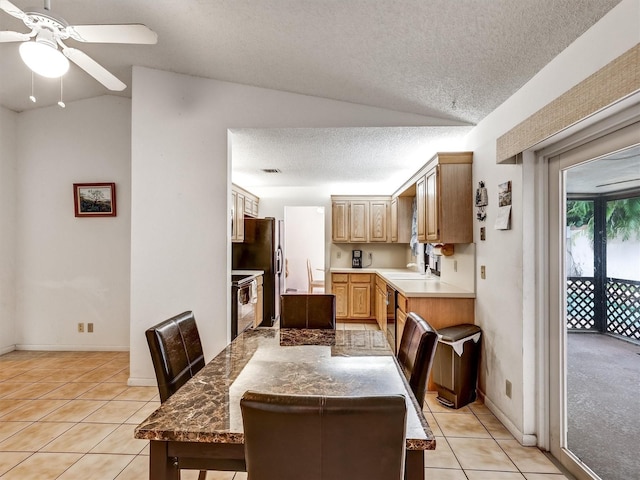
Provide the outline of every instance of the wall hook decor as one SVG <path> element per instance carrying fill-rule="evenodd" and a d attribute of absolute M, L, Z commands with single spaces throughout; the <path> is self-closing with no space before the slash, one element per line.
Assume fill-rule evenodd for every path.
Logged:
<path fill-rule="evenodd" d="M 485 221 L 487 216 L 486 211 L 486 207 L 488 204 L 488 197 L 487 190 L 483 181 L 480 181 L 475 195 L 475 205 L 477 208 L 477 213 L 476 218 L 480 221 Z"/>

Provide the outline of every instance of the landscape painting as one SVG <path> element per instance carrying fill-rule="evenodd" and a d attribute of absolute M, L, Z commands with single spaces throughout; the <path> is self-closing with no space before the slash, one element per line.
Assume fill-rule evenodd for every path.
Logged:
<path fill-rule="evenodd" d="M 115 183 L 74 183 L 74 191 L 75 217 L 93 217 L 116 216 L 116 206 Z"/>

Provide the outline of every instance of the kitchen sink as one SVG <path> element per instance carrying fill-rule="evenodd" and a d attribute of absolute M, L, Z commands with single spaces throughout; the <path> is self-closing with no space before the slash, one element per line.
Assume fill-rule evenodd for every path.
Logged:
<path fill-rule="evenodd" d="M 398 272 L 396 273 L 388 273 L 384 275 L 386 277 L 391 280 L 429 280 L 435 277 L 427 277 L 426 274 L 422 274 L 417 272 Z"/>

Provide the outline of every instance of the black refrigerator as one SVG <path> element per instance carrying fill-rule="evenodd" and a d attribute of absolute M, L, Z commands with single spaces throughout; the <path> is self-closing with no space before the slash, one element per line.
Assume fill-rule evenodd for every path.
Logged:
<path fill-rule="evenodd" d="M 232 244 L 232 270 L 264 270 L 263 285 L 263 320 L 260 326 L 271 326 L 279 319 L 280 309 L 280 295 L 284 284 L 283 263 L 283 221 L 272 218 L 244 218 L 244 242 Z"/>

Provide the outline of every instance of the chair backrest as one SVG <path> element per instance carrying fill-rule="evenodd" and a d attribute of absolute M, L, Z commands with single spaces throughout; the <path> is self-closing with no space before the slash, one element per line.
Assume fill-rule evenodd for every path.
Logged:
<path fill-rule="evenodd" d="M 414 312 L 408 312 L 406 321 L 402 335 L 397 355 L 398 361 L 409 383 L 414 394 L 420 405 L 423 405 L 428 379 L 436 349 L 438 341 L 438 333 L 420 316 Z"/>
<path fill-rule="evenodd" d="M 165 401 L 200 370 L 204 367 L 205 363 L 201 341 L 194 316 L 191 311 L 187 311 L 166 320 L 146 330 L 146 336 L 155 370 L 161 402 Z"/>
<path fill-rule="evenodd" d="M 405 396 L 400 395 L 363 397 L 338 397 L 278 395 L 247 391 L 240 402 L 244 427 L 245 457 L 248 475 L 251 480 L 331 480 L 338 479 L 361 480 L 399 480 L 403 478 L 405 450 L 406 410 Z"/>
<path fill-rule="evenodd" d="M 334 294 L 320 294 L 286 293 L 281 295 L 280 328 L 334 329 L 336 326 L 336 298 Z"/>
<path fill-rule="evenodd" d="M 309 259 L 307 259 L 307 263 L 308 281 L 310 285 L 313 281 L 312 269 L 311 264 Z"/>

